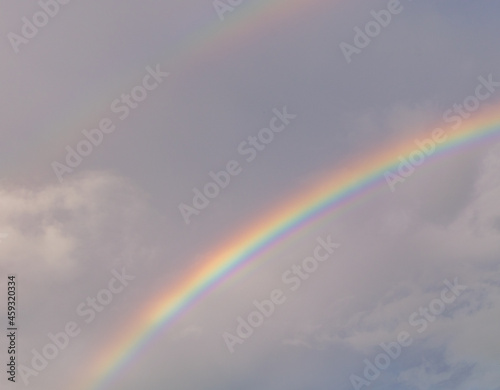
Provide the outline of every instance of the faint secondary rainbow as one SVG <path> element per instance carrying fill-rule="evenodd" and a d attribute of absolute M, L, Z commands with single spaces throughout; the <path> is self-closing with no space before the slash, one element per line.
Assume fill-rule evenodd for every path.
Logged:
<path fill-rule="evenodd" d="M 155 336 L 159 335 L 180 313 L 222 282 L 258 258 L 262 254 L 297 230 L 302 229 L 316 220 L 340 209 L 374 188 L 386 185 L 384 173 L 390 171 L 394 172 L 398 165 L 400 156 L 406 157 L 412 152 L 418 149 L 412 136 L 411 140 L 395 143 L 362 159 L 348 163 L 342 168 L 323 178 L 310 190 L 296 196 L 258 220 L 240 233 L 207 256 L 207 260 L 194 272 L 187 275 L 174 287 L 167 289 L 155 298 L 151 304 L 135 317 L 142 319 L 130 326 L 102 351 L 101 356 L 91 369 L 94 376 L 92 381 L 84 388 L 93 389 L 102 389 L 109 384 L 133 361 Z M 460 129 L 447 131 L 447 140 L 437 146 L 432 158 L 476 144 L 481 144 L 500 137 L 500 115 L 496 106 L 496 114 L 494 110 L 481 114 L 478 119 L 464 123 Z M 431 132 L 419 135 L 418 139 L 431 136 Z"/>
<path fill-rule="evenodd" d="M 239 46 L 243 48 L 248 41 L 255 42 L 265 38 L 271 28 L 279 24 L 281 20 L 285 21 L 323 4 L 327 4 L 326 0 L 255 0 L 244 2 L 235 8 L 233 12 L 224 14 L 224 21 L 220 21 L 211 2 L 207 2 L 206 17 L 193 23 L 193 33 L 179 33 L 180 37 L 179 41 L 174 47 L 170 46 L 167 51 L 160 47 L 160 56 L 144 64 L 144 58 L 138 58 L 135 64 L 124 63 L 123 68 L 114 70 L 116 77 L 96 81 L 100 91 L 98 96 L 88 91 L 84 92 L 80 100 L 61 110 L 58 123 L 51 124 L 26 140 L 32 149 L 45 152 L 51 157 L 59 155 L 61 159 L 66 152 L 54 143 L 54 139 L 60 139 L 69 144 L 76 144 L 82 137 L 81 130 L 97 124 L 99 120 L 110 115 L 109 107 L 112 101 L 127 89 L 132 87 L 141 79 L 145 67 L 160 63 L 162 70 L 175 74 L 180 72 L 185 73 L 193 66 L 203 66 L 206 61 L 211 60 L 221 61 L 229 51 Z M 32 153 L 33 159 L 37 158 L 38 153 Z M 121 80 L 118 86 L 113 80 Z"/>

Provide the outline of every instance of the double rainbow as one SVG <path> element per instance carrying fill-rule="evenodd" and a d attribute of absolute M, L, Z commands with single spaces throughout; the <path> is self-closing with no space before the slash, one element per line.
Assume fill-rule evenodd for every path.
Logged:
<path fill-rule="evenodd" d="M 344 207 L 373 189 L 386 185 L 384 174 L 389 171 L 394 172 L 400 162 L 399 157 L 409 155 L 418 148 L 413 139 L 394 143 L 363 158 L 347 163 L 344 168 L 335 171 L 323 178 L 309 190 L 298 194 L 269 212 L 263 213 L 264 217 L 257 220 L 207 255 L 207 260 L 195 271 L 186 275 L 174 286 L 166 289 L 151 300 L 149 305 L 135 317 L 141 320 L 131 324 L 101 351 L 99 359 L 95 360 L 89 370 L 92 374 L 90 381 L 82 385 L 82 389 L 89 390 L 106 389 L 138 356 L 141 351 L 185 310 L 211 290 L 259 257 L 273 246 L 316 220 Z M 295 12 L 307 6 L 307 2 L 300 0 L 282 0 L 271 2 L 256 2 L 257 5 L 247 7 L 244 15 L 235 18 L 222 29 L 213 25 L 208 26 L 205 31 L 190 38 L 186 43 L 183 57 L 187 58 L 202 49 L 196 50 L 202 42 L 206 46 L 208 37 L 222 46 L 230 43 L 223 33 L 228 29 L 240 36 L 245 36 L 246 31 L 274 17 L 282 17 L 285 9 L 289 12 Z M 448 132 L 446 141 L 438 145 L 431 158 L 500 137 L 500 115 L 492 110 L 481 114 L 475 119 L 463 124 L 459 129 Z M 431 137 L 431 132 L 420 137 Z"/>

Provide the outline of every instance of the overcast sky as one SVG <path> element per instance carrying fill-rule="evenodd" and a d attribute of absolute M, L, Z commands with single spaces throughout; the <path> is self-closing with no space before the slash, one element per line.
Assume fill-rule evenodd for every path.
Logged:
<path fill-rule="evenodd" d="M 492 1 L 415 1 L 183 0 L 153 1 L 110 0 L 17 2 L 0 0 L 0 104 L 2 141 L 0 145 L 0 256 L 2 331 L 0 354 L 2 388 L 45 390 L 96 389 L 91 384 L 114 337 L 142 317 L 147 306 L 211 259 L 207 255 L 231 242 L 254 223 L 342 169 L 386 149 L 394 143 L 426 138 L 435 127 L 452 128 L 443 116 L 449 109 L 464 111 L 462 127 L 500 106 L 499 4 Z M 500 134 L 429 158 L 406 178 L 391 185 L 382 178 L 378 186 L 305 227 L 300 228 L 198 300 L 163 330 L 116 376 L 99 390 L 161 389 L 198 390 L 384 389 L 389 390 L 500 390 L 500 294 Z M 7 274 L 17 277 L 16 383 L 8 382 Z M 256 314 L 255 301 L 272 300 L 272 315 Z M 75 332 L 58 340 L 64 348 L 50 349 L 51 335 Z M 111 301 L 93 310 L 87 297 Z M 222 184 L 205 187 L 222 169 L 231 173 L 217 175 Z M 33 366 L 34 353 L 40 353 L 42 368 Z M 217 196 L 197 195 L 198 191 L 217 191 Z M 302 261 L 314 255 L 322 260 Z"/>

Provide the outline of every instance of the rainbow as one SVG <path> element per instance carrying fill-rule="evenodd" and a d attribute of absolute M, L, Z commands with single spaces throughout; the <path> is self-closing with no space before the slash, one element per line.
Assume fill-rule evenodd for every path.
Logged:
<path fill-rule="evenodd" d="M 326 4 L 323 0 L 255 0 L 238 6 L 222 23 L 217 17 L 214 8 L 204 25 L 196 25 L 197 31 L 183 38 L 176 47 L 171 48 L 167 59 L 162 59 L 163 69 L 171 73 L 177 68 L 185 73 L 187 66 L 198 66 L 209 58 L 218 58 L 237 45 L 244 45 L 246 40 L 254 41 L 260 33 L 264 38 L 269 30 L 298 15 L 302 16 L 314 7 L 316 13 L 319 6 Z M 103 354 L 89 370 L 92 380 L 82 385 L 82 389 L 102 389 L 116 377 L 132 359 L 131 356 L 136 354 L 157 333 L 186 306 L 202 293 L 229 274 L 233 267 L 228 263 L 228 267 L 216 272 L 208 265 L 201 267 L 203 271 L 191 276 L 169 292 L 164 292 L 161 296 L 170 295 L 168 305 L 164 299 L 157 299 L 147 307 L 145 320 L 123 332 L 115 346 L 106 349 L 109 353 Z M 77 108 L 62 115 L 59 123 L 44 129 L 45 139 L 34 140 L 31 147 L 44 150 L 51 156 L 57 155 L 51 140 L 64 137 L 66 142 L 71 143 L 79 142 L 82 128 L 75 128 L 74 123 L 97 123 L 102 117 L 106 116 L 110 99 L 117 96 L 121 90 L 114 93 L 101 93 L 98 99 L 85 95 L 77 106 L 88 105 L 86 112 Z M 137 64 L 133 73 L 129 70 L 121 70 L 120 78 L 126 80 L 137 79 L 136 69 L 145 65 Z M 226 255 L 231 256 L 240 246 L 236 243 L 227 250 Z M 132 341 L 138 333 L 142 333 L 147 328 L 145 337 Z M 111 90 L 110 81 L 102 80 L 101 83 Z M 131 341 L 125 351 L 118 346 L 127 344 L 126 340 Z M 256 255 L 248 248 L 248 256 Z M 213 273 L 212 277 L 206 278 L 207 273 Z"/>
<path fill-rule="evenodd" d="M 129 365 L 143 349 L 184 311 L 207 293 L 257 259 L 265 252 L 297 231 L 319 219 L 326 216 L 359 198 L 364 194 L 376 188 L 386 186 L 385 173 L 389 171 L 394 172 L 400 162 L 399 156 L 407 157 L 418 148 L 413 139 L 390 145 L 386 148 L 360 160 L 354 161 L 318 182 L 312 189 L 293 198 L 283 205 L 269 213 L 263 213 L 266 217 L 258 220 L 221 247 L 214 250 L 208 255 L 205 263 L 200 265 L 197 270 L 181 279 L 177 285 L 162 292 L 153 301 L 137 318 L 143 318 L 121 334 L 112 345 L 104 349 L 105 353 L 96 363 L 94 369 L 98 374 L 87 388 L 92 389 L 103 389 Z M 479 144 L 484 144 L 500 137 L 500 115 L 497 108 L 482 114 L 479 118 L 462 125 L 458 130 L 448 130 L 446 141 L 438 145 L 433 154 L 427 158 L 432 159 Z M 431 131 L 418 138 L 431 137 Z"/>
<path fill-rule="evenodd" d="M 206 21 L 196 21 L 196 32 L 183 36 L 175 47 L 169 47 L 169 52 L 166 57 L 160 58 L 161 68 L 172 74 L 178 72 L 185 73 L 190 67 L 203 66 L 206 60 L 214 59 L 219 60 L 224 57 L 226 51 L 230 51 L 237 45 L 244 46 L 247 40 L 255 41 L 261 34 L 263 39 L 269 31 L 275 24 L 292 19 L 296 15 L 302 15 L 314 6 L 316 10 L 325 1 L 321 0 L 254 0 L 250 2 L 244 2 L 230 14 L 225 14 L 225 20 L 221 22 L 212 6 L 211 2 L 208 2 Z M 72 106 L 64 107 L 59 117 L 59 123 L 51 124 L 26 141 L 31 149 L 38 151 L 42 150 L 46 153 L 47 158 L 63 154 L 58 143 L 54 143 L 53 139 L 60 139 L 69 144 L 77 143 L 81 138 L 82 123 L 91 126 L 96 124 L 101 118 L 109 116 L 109 103 L 123 92 L 123 85 L 115 86 L 110 78 L 98 80 L 100 92 L 97 97 L 90 89 L 82 94 L 79 102 L 71 102 Z M 116 79 L 125 80 L 125 86 L 132 87 L 141 75 L 146 65 L 155 65 L 158 61 L 145 64 L 140 61 L 134 64 L 126 63 L 122 69 L 115 69 Z M 39 157 L 34 152 L 32 159 Z M 183 32 L 179 31 L 181 37 Z"/>
<path fill-rule="evenodd" d="M 312 188 L 293 197 L 269 212 L 263 213 L 264 217 L 253 222 L 232 238 L 206 255 L 206 261 L 184 277 L 174 286 L 166 289 L 152 299 L 147 307 L 135 317 L 141 320 L 132 323 L 115 337 L 111 343 L 103 348 L 88 370 L 90 379 L 80 387 L 84 390 L 97 390 L 104 389 L 118 378 L 134 361 L 151 341 L 157 337 L 181 314 L 213 289 L 258 259 L 273 247 L 319 219 L 330 215 L 375 189 L 386 186 L 384 174 L 389 171 L 394 172 L 399 163 L 399 156 L 407 156 L 417 148 L 413 139 L 393 143 L 384 148 L 355 161 L 347 162 L 344 167 L 320 178 Z M 286 18 L 311 5 L 306 0 L 283 0 L 273 1 L 265 0 L 242 6 L 245 11 L 224 23 L 210 24 L 201 32 L 185 40 L 176 52 L 174 60 L 190 62 L 207 51 L 221 50 L 249 35 L 258 27 L 264 27 L 280 18 Z M 454 131 L 449 131 L 447 140 L 439 145 L 429 160 L 477 144 L 485 143 L 496 137 L 500 137 L 500 115 L 491 110 L 483 113 Z M 429 132 L 419 138 L 430 137 Z M 229 29 L 232 34 L 230 38 L 226 34 Z"/>

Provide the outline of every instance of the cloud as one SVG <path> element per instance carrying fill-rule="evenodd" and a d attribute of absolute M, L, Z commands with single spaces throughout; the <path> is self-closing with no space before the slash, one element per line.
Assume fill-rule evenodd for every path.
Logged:
<path fill-rule="evenodd" d="M 125 251 L 128 243 L 135 241 L 132 232 L 133 225 L 147 209 L 143 202 L 144 196 L 134 189 L 132 185 L 125 180 L 105 173 L 86 173 L 61 186 L 53 185 L 29 190 L 25 188 L 13 188 L 0 191 L 0 229 L 9 235 L 5 241 L 0 255 L 2 267 L 20 271 L 34 279 L 66 279 L 75 277 L 84 264 L 85 256 L 96 252 L 88 244 L 98 245 L 100 250 L 107 250 L 104 238 L 118 234 Z"/>

